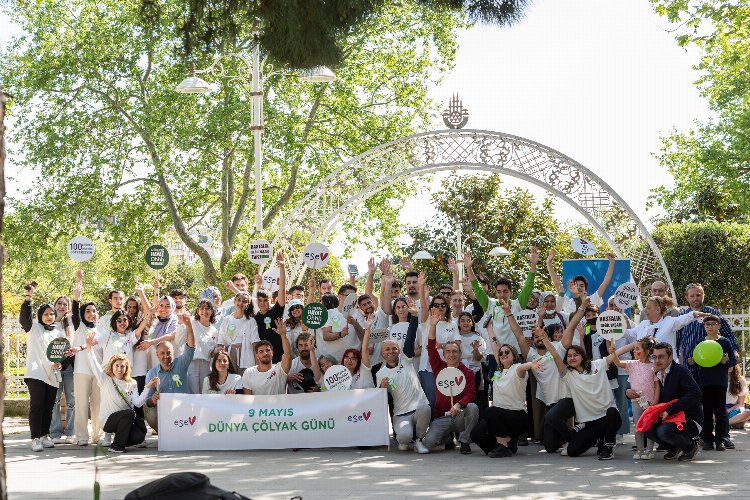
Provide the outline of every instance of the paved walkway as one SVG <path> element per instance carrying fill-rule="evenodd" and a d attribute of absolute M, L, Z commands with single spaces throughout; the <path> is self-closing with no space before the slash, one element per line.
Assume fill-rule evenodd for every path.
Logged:
<path fill-rule="evenodd" d="M 391 499 L 462 498 L 584 499 L 607 498 L 641 499 L 648 498 L 750 498 L 750 437 L 747 431 L 732 431 L 737 450 L 701 452 L 692 463 L 666 462 L 659 453 L 653 461 L 633 462 L 631 447 L 633 436 L 626 436 L 626 445 L 616 447 L 614 461 L 598 461 L 592 452 L 577 458 L 548 455 L 537 445 L 522 447 L 514 458 L 489 460 L 475 445 L 471 456 L 460 456 L 457 451 L 421 455 L 382 448 L 362 451 L 354 449 L 333 449 L 289 451 L 207 452 L 158 453 L 155 438 L 149 436 L 147 449 L 131 449 L 123 455 L 94 457 L 93 448 L 64 445 L 39 453 L 30 452 L 28 428 L 23 419 L 9 418 L 4 422 L 9 494 L 11 499 L 92 499 L 96 466 L 104 499 L 118 499 L 138 486 L 172 472 L 197 471 L 209 475 L 213 484 L 240 492 L 253 499 L 302 497 L 306 499 L 321 499 L 387 497 Z"/>

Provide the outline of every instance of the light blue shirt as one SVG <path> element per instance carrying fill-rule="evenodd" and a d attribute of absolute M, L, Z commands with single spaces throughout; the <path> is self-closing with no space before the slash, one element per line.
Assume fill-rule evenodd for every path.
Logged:
<path fill-rule="evenodd" d="M 160 379 L 159 389 L 160 393 L 179 393 L 188 394 L 189 390 L 187 376 L 188 367 L 193 359 L 195 348 L 186 345 L 183 354 L 174 359 L 172 367 L 169 371 L 163 371 L 160 364 L 150 369 L 147 374 L 146 381 L 148 381 L 155 377 Z M 148 397 L 150 399 L 156 391 L 156 387 L 152 387 L 149 392 Z"/>

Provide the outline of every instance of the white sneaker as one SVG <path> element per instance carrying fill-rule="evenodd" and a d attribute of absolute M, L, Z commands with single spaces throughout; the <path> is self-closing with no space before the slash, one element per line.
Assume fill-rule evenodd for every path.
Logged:
<path fill-rule="evenodd" d="M 415 444 L 414 448 L 417 453 L 422 454 L 426 454 L 430 453 L 430 451 L 424 444 L 421 439 L 415 440 Z"/>
<path fill-rule="evenodd" d="M 102 439 L 100 444 L 105 447 L 107 447 L 111 446 L 112 442 L 112 433 L 105 433 L 103 438 Z"/>
<path fill-rule="evenodd" d="M 90 441 L 86 440 L 80 439 L 82 440 L 78 440 L 77 443 L 78 446 L 88 446 L 89 442 Z"/>
<path fill-rule="evenodd" d="M 53 439 L 54 444 L 67 444 L 67 436 L 63 435 L 60 436 Z"/>
<path fill-rule="evenodd" d="M 624 443 L 624 435 L 622 434 L 617 434 L 616 437 L 616 445 L 623 445 Z"/>
<path fill-rule="evenodd" d="M 41 439 L 41 443 L 44 448 L 54 448 L 55 446 L 53 441 L 49 435 L 42 437 Z"/>
<path fill-rule="evenodd" d="M 567 444 L 566 444 L 562 446 L 560 450 L 560 455 L 563 456 L 568 456 L 567 449 Z"/>
<path fill-rule="evenodd" d="M 147 448 L 148 444 L 146 440 L 144 439 L 145 440 L 136 446 L 139 448 Z"/>
<path fill-rule="evenodd" d="M 654 451 L 644 451 L 642 454 L 641 458 L 644 460 L 650 460 L 654 458 Z"/>
<path fill-rule="evenodd" d="M 39 452 L 43 451 L 43 447 L 40 439 L 38 438 L 34 438 L 31 442 L 31 450 L 34 452 Z"/>
<path fill-rule="evenodd" d="M 408 443 L 399 443 L 398 446 L 398 450 L 401 451 L 409 451 L 410 449 L 410 448 Z"/>
<path fill-rule="evenodd" d="M 639 460 L 644 459 L 644 455 L 647 453 L 644 451 L 636 451 L 633 456 L 634 461 L 635 460 Z"/>

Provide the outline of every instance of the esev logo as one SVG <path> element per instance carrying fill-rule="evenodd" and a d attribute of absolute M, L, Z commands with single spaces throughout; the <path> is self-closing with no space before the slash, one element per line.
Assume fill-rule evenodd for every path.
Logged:
<path fill-rule="evenodd" d="M 173 424 L 174 426 L 179 428 L 187 426 L 193 426 L 198 418 L 196 416 L 192 416 L 185 419 L 181 419 L 175 420 Z"/>
<path fill-rule="evenodd" d="M 356 423 L 363 422 L 367 422 L 371 418 L 372 412 L 370 411 L 365 411 L 360 414 L 351 415 L 346 418 L 350 422 Z"/>

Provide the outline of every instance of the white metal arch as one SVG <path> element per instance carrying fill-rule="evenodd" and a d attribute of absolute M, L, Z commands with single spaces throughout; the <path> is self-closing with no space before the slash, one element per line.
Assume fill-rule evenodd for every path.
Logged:
<path fill-rule="evenodd" d="M 654 279 L 666 281 L 674 297 L 670 276 L 660 252 L 644 224 L 619 195 L 595 174 L 579 163 L 554 149 L 522 137 L 490 131 L 449 129 L 410 135 L 378 146 L 346 162 L 326 177 L 302 199 L 282 223 L 272 243 L 272 248 L 283 249 L 289 259 L 290 278 L 295 282 L 301 279 L 304 269 L 300 252 L 291 245 L 293 235 L 302 232 L 312 241 L 324 241 L 340 221 L 370 197 L 395 183 L 410 178 L 446 170 L 466 170 L 496 172 L 512 176 L 541 187 L 567 203 L 584 216 L 606 240 L 618 256 L 631 259 L 631 272 L 636 283 L 641 286 Z M 648 245 L 637 245 L 644 240 Z"/>

